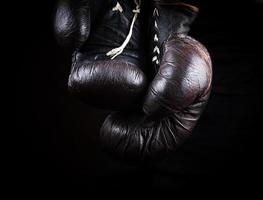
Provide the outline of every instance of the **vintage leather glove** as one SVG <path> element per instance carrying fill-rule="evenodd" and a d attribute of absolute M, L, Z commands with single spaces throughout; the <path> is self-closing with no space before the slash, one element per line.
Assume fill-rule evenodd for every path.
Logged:
<path fill-rule="evenodd" d="M 70 92 L 85 102 L 100 108 L 104 108 L 110 110 L 123 110 L 132 109 L 140 104 L 147 88 L 147 79 L 143 69 L 145 66 L 145 52 L 143 43 L 146 36 L 141 20 L 141 0 L 65 0 L 60 0 L 57 5 L 54 24 L 55 30 L 55 34 L 59 42 L 65 45 L 68 45 L 74 48 L 71 71 L 68 84 Z"/>
<path fill-rule="evenodd" d="M 208 100 L 211 88 L 212 74 L 212 66 L 209 54 L 204 46 L 194 39 L 187 35 L 191 24 L 196 16 L 198 11 L 196 7 L 176 1 L 154 0 L 152 4 L 149 23 L 150 29 L 149 37 L 150 57 L 150 62 L 149 66 L 153 72 L 153 77 L 147 91 L 141 111 L 129 112 L 116 112 L 107 117 L 101 129 L 101 141 L 112 151 L 123 157 L 130 157 L 142 159 L 157 157 L 162 157 L 170 152 L 174 151 L 191 135 L 196 124 Z"/>

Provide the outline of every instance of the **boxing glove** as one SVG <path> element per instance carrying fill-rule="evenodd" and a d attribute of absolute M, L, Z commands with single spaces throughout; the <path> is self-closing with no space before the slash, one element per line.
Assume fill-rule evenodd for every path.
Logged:
<path fill-rule="evenodd" d="M 57 5 L 54 24 L 56 37 L 60 43 L 74 47 L 74 52 L 72 58 L 72 65 L 68 83 L 69 91 L 84 102 L 97 107 L 112 110 L 123 110 L 132 109 L 140 104 L 146 91 L 148 82 L 144 72 L 145 60 L 145 52 L 143 43 L 145 35 L 142 23 L 142 19 L 140 10 L 142 5 L 140 0 L 69 0 L 60 0 Z"/>
<path fill-rule="evenodd" d="M 116 112 L 108 116 L 101 128 L 101 141 L 108 149 L 120 156 L 138 159 L 142 159 L 163 157 L 174 151 L 191 135 L 196 124 L 208 100 L 211 89 L 212 75 L 212 66 L 210 57 L 208 52 L 204 46 L 194 39 L 187 35 L 191 24 L 194 20 L 198 11 L 196 7 L 173 0 L 153 0 L 150 16 L 150 34 L 149 66 L 153 69 L 151 83 L 149 84 L 141 111 L 129 112 Z"/>

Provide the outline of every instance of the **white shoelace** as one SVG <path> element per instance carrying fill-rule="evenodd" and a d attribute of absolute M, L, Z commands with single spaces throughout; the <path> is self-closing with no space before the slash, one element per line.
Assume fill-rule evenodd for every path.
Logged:
<path fill-rule="evenodd" d="M 140 13 L 140 10 L 141 0 L 134 0 L 134 1 L 136 5 L 136 9 L 134 10 L 133 11 L 134 15 L 132 21 L 129 32 L 125 40 L 121 46 L 113 49 L 106 54 L 108 56 L 112 59 L 116 58 L 117 56 L 121 54 L 129 42 L 132 36 L 133 32 L 133 28 L 139 13 Z M 118 1 L 116 5 L 112 10 L 115 11 L 123 12 L 123 10 Z"/>
<path fill-rule="evenodd" d="M 118 1 L 116 5 L 113 9 L 112 7 L 112 11 L 118 11 L 122 13 L 123 11 L 123 9 L 119 2 Z"/>
<path fill-rule="evenodd" d="M 153 40 L 153 44 L 155 44 L 153 51 L 153 56 L 152 61 L 157 67 L 160 63 L 159 60 L 160 52 L 160 48 L 158 47 L 159 43 L 159 39 L 157 33 L 159 32 L 158 28 L 159 29 L 157 21 L 157 19 L 159 16 L 159 12 L 157 8 L 154 8 L 153 14 L 154 22 L 154 28 L 155 32 Z"/>

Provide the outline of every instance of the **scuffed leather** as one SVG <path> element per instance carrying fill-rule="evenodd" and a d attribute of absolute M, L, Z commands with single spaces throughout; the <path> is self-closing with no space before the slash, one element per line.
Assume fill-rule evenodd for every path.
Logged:
<path fill-rule="evenodd" d="M 208 52 L 200 43 L 188 36 L 182 36 L 172 35 L 165 44 L 164 53 L 159 71 L 149 87 L 147 95 L 143 107 L 144 113 L 129 114 L 121 113 L 115 113 L 109 116 L 105 121 L 101 129 L 101 134 L 102 142 L 120 156 L 125 157 L 130 157 L 140 159 L 161 157 L 176 150 L 191 134 L 206 104 L 210 94 L 212 77 L 211 61 Z"/>
<path fill-rule="evenodd" d="M 211 87 L 212 73 L 210 56 L 204 46 L 197 41 L 190 37 L 182 34 L 179 35 L 175 34 L 170 36 L 164 45 L 162 52 L 163 55 L 161 59 L 160 67 L 154 79 L 150 85 L 144 102 L 143 109 L 147 115 L 165 115 L 176 112 L 183 112 L 186 110 L 191 110 L 196 108 L 194 104 L 202 104 L 207 101 Z M 198 109 L 194 112 L 202 112 Z"/>
<path fill-rule="evenodd" d="M 116 154 L 125 157 L 140 159 L 162 157 L 176 150 L 192 133 L 196 124 L 202 113 L 208 100 L 211 89 L 212 75 L 212 66 L 209 54 L 205 47 L 197 41 L 187 35 L 191 24 L 196 16 L 196 10 L 184 4 L 171 4 L 166 1 L 162 4 L 165 1 L 156 1 L 154 6 L 159 8 L 159 18 L 153 19 L 158 21 L 159 28 L 157 34 L 161 36 L 158 44 L 160 49 L 160 66 L 150 65 L 155 75 L 148 88 L 144 101 L 142 111 L 130 113 L 117 112 L 112 114 L 105 120 L 101 130 L 101 139 L 104 145 Z M 154 23 L 150 22 L 151 26 L 150 36 L 154 35 Z M 151 49 L 153 49 L 153 44 L 150 40 Z M 149 60 L 153 57 L 151 53 Z"/>
<path fill-rule="evenodd" d="M 77 57 L 73 64 L 71 73 L 69 79 L 69 90 L 76 96 L 87 103 L 97 107 L 112 110 L 127 110 L 137 106 L 141 103 L 147 85 L 147 81 L 146 77 L 141 69 L 141 63 L 134 59 L 129 59 L 124 56 L 120 56 L 114 60 L 102 59 L 97 60 L 92 56 L 88 56 L 79 52 L 78 52 L 76 56 Z"/>
<path fill-rule="evenodd" d="M 78 48 L 86 41 L 89 36 L 90 31 L 92 26 L 95 22 L 97 17 L 102 13 L 104 13 L 106 8 L 112 3 L 112 0 L 95 0 L 97 1 L 91 0 L 58 0 L 55 11 L 54 16 L 54 30 L 55 36 L 58 41 L 61 45 L 74 48 Z"/>
<path fill-rule="evenodd" d="M 110 110 L 127 110 L 137 106 L 144 96 L 148 82 L 146 76 L 143 71 L 145 63 L 145 52 L 142 45 L 145 34 L 142 27 L 140 14 L 134 25 L 132 37 L 121 55 L 118 56 L 113 60 L 105 54 L 114 48 L 121 46 L 126 38 L 129 31 L 131 22 L 134 15 L 133 11 L 136 6 L 133 0 L 122 0 L 118 1 L 123 8 L 123 12 L 113 11 L 112 8 L 115 7 L 117 1 L 113 0 L 101 1 L 71 1 L 71 5 L 67 0 L 62 4 L 58 4 L 60 5 L 56 13 L 64 13 L 56 15 L 56 24 L 60 24 L 55 27 L 59 27 L 66 21 L 69 26 L 60 31 L 55 31 L 56 34 L 66 42 L 73 40 L 78 42 L 77 48 L 73 54 L 72 67 L 68 84 L 70 92 L 74 95 L 90 105 Z M 91 13 L 92 19 L 87 17 L 79 19 L 83 12 L 86 14 Z M 70 7 L 73 3 L 78 4 Z"/>
<path fill-rule="evenodd" d="M 76 48 L 73 54 L 71 71 L 68 84 L 70 92 L 88 104 L 101 108 L 116 111 L 108 116 L 101 127 L 100 136 L 103 145 L 116 154 L 126 158 L 144 159 L 162 157 L 176 150 L 191 135 L 198 120 L 208 100 L 211 89 L 212 75 L 212 66 L 209 54 L 204 46 L 197 41 L 187 35 L 191 24 L 197 16 L 198 8 L 175 0 L 161 0 L 143 1 L 142 12 L 135 23 L 131 39 L 121 55 L 112 60 L 105 53 L 121 45 L 127 36 L 134 13 L 135 5 L 134 0 L 118 0 L 123 8 L 123 13 L 112 11 L 117 1 L 113 0 L 101 1 L 74 1 L 79 3 L 72 5 L 65 0 L 66 4 L 61 4 L 55 17 L 64 18 L 55 20 L 57 25 L 55 31 L 58 36 L 59 40 L 71 43 Z M 153 56 L 158 56 L 159 63 L 153 64 L 152 60 Z M 144 16 L 146 8 L 151 10 L 148 16 Z M 152 13 L 157 7 L 159 16 Z M 152 51 L 156 47 L 160 48 L 160 52 Z M 159 38 L 156 42 L 152 39 L 155 35 Z M 149 33 L 145 31 L 148 25 Z M 82 10 L 87 17 L 83 17 Z M 68 25 L 64 27 L 63 22 Z"/>

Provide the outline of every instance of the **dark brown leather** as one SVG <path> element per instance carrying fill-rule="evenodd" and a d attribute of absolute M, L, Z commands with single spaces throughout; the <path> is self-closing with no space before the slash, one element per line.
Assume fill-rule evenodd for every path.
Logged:
<path fill-rule="evenodd" d="M 55 11 L 54 18 L 54 30 L 55 36 L 60 44 L 64 46 L 75 47 L 79 47 L 86 41 L 88 37 L 90 32 L 91 26 L 95 21 L 95 19 L 100 13 L 104 13 L 107 6 L 109 6 L 109 0 L 98 0 L 94 1 L 88 0 L 74 0 L 76 1 L 68 0 L 58 0 Z"/>
<path fill-rule="evenodd" d="M 74 6 L 66 0 L 65 3 L 59 4 L 55 22 L 56 26 L 56 33 L 61 40 L 72 44 L 75 48 L 72 61 L 72 69 L 69 78 L 69 91 L 88 104 L 106 109 L 121 111 L 110 114 L 105 120 L 101 128 L 100 137 L 103 145 L 113 152 L 123 157 L 142 159 L 164 156 L 168 153 L 176 150 L 191 134 L 207 102 L 210 93 L 212 77 L 212 64 L 208 53 L 204 46 L 197 41 L 187 35 L 191 24 L 197 16 L 198 9 L 193 6 L 178 1 L 164 0 L 144 2 L 141 7 L 141 13 L 135 23 L 131 39 L 122 54 L 113 59 L 105 55 L 112 49 L 121 46 L 127 36 L 134 15 L 135 3 L 140 1 L 130 0 L 118 0 L 124 12 L 117 12 L 112 10 L 118 1 L 113 0 L 103 1 L 76 1 Z M 144 16 L 146 9 L 151 9 L 148 15 Z M 145 32 L 147 27 L 150 32 Z M 147 26 L 144 21 L 148 21 Z"/>
<path fill-rule="evenodd" d="M 131 39 L 122 54 L 113 59 L 106 55 L 109 51 L 122 45 L 128 35 L 130 27 L 134 14 L 133 10 L 137 7 L 133 0 L 118 0 L 123 9 L 123 12 L 115 11 L 111 10 L 116 6 L 117 0 L 81 1 L 60 0 L 55 17 L 55 32 L 59 40 L 65 43 L 76 44 L 72 62 L 72 68 L 68 83 L 70 92 L 84 102 L 97 107 L 112 110 L 127 110 L 137 106 L 144 96 L 148 82 L 144 72 L 145 62 L 144 37 L 146 36 L 142 22 L 141 13 L 135 22 Z"/>
<path fill-rule="evenodd" d="M 189 110 L 189 105 L 192 109 L 196 109 L 195 103 L 199 105 L 207 101 L 211 87 L 212 73 L 210 56 L 204 46 L 192 38 L 183 34 L 172 34 L 166 41 L 163 47 L 160 67 L 154 79 L 149 86 L 148 92 L 143 105 L 144 112 L 148 115 L 165 115 L 171 113 L 184 111 L 184 109 Z"/>
<path fill-rule="evenodd" d="M 172 4 L 162 1 L 154 1 L 152 12 L 150 15 L 150 54 L 149 67 L 153 69 L 154 77 L 149 86 L 144 101 L 143 108 L 143 112 L 123 113 L 115 113 L 109 116 L 105 121 L 101 129 L 101 141 L 112 151 L 123 157 L 129 157 L 142 159 L 162 157 L 176 150 L 191 135 L 196 124 L 208 100 L 211 88 L 212 76 L 212 66 L 209 54 L 204 46 L 189 36 L 187 36 L 191 24 L 196 16 L 196 10 L 190 9 L 188 5 L 176 3 Z M 155 55 L 159 63 L 151 61 Z M 161 52 L 152 50 L 157 47 Z M 159 40 L 153 40 L 153 38 L 157 36 Z"/>
<path fill-rule="evenodd" d="M 119 155 L 123 157 L 129 157 L 142 159 L 162 157 L 174 151 L 191 135 L 196 124 L 206 104 L 209 97 L 211 87 L 212 75 L 211 61 L 208 52 L 199 42 L 188 36 L 184 36 L 172 35 L 165 44 L 164 49 L 164 53 L 159 71 L 150 86 L 143 107 L 145 113 L 115 113 L 109 116 L 105 121 L 101 129 L 101 134 L 102 142 L 112 149 Z"/>

